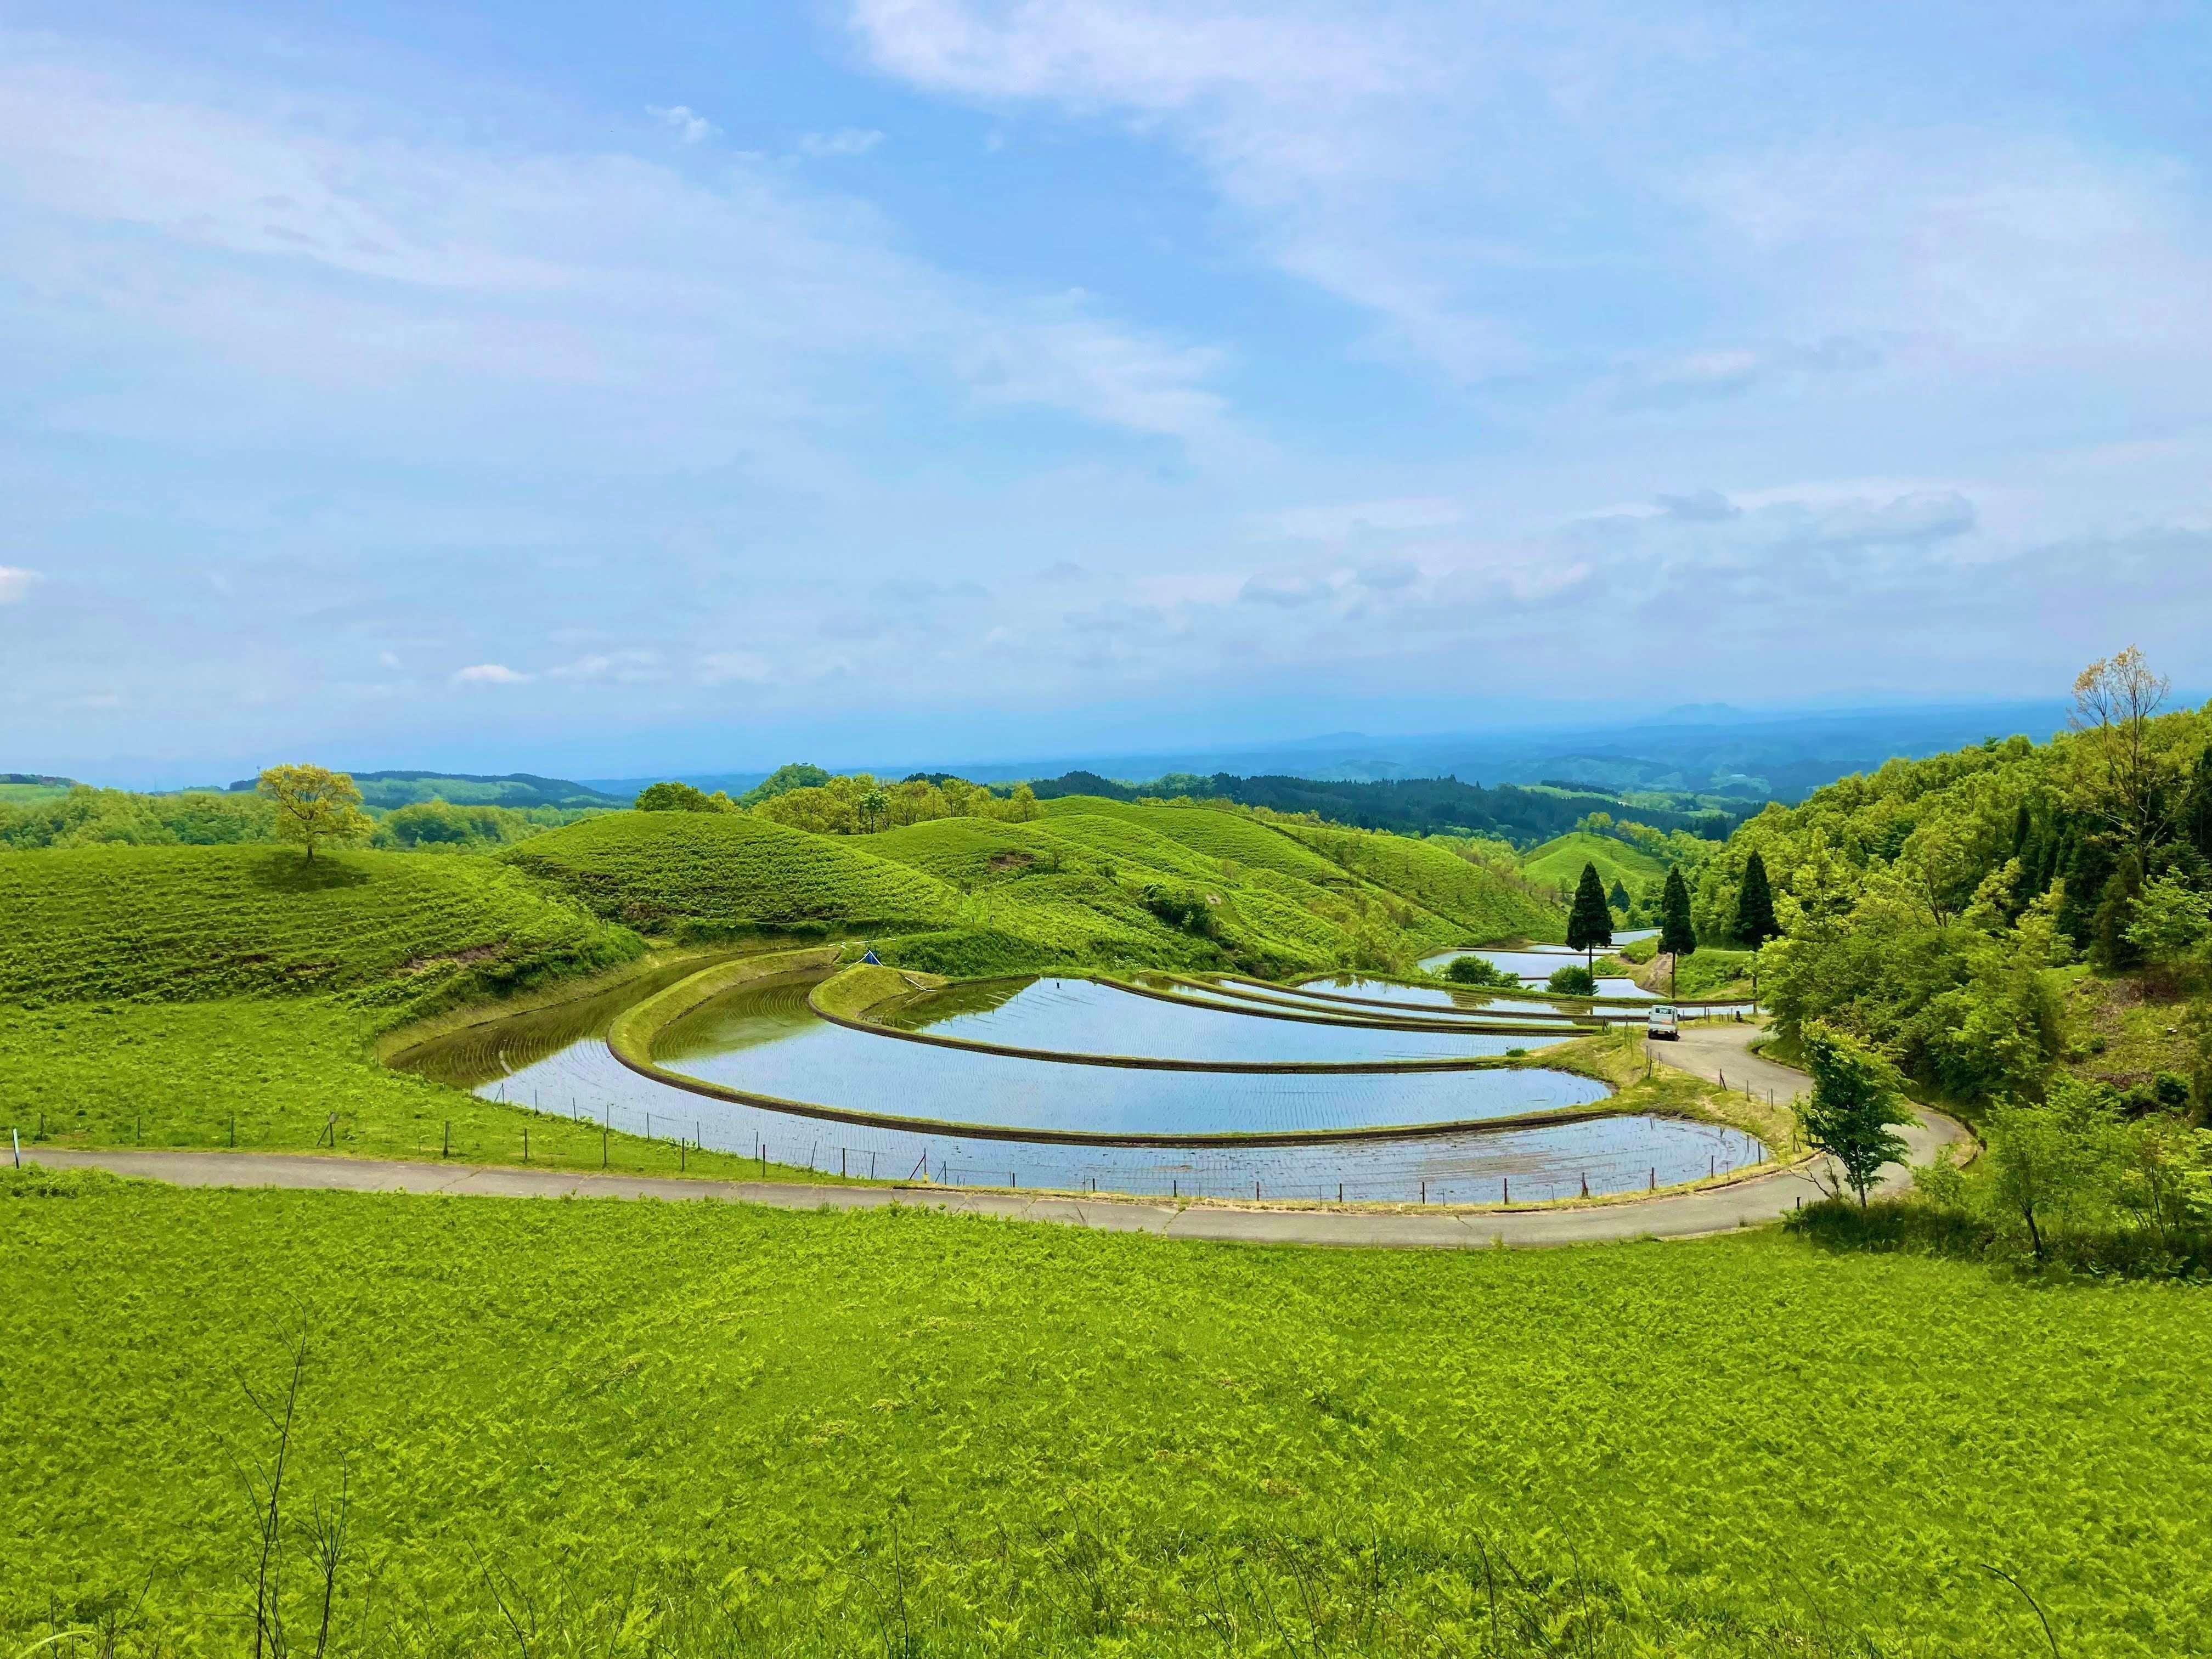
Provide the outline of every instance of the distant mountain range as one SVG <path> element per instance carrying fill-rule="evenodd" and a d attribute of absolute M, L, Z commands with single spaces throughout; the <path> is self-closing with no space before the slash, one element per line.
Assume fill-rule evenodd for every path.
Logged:
<path fill-rule="evenodd" d="M 893 777 L 945 770 L 988 784 L 1049 780 L 1079 770 L 1132 786 L 1175 775 L 1283 777 L 1355 783 L 1433 778 L 1485 786 L 1561 782 L 1602 790 L 1731 796 L 1757 805 L 1771 799 L 1792 803 L 1838 776 L 1875 769 L 1892 757 L 1917 757 L 2016 732 L 2045 738 L 2065 721 L 2063 704 L 2041 701 L 1772 714 L 1743 711 L 1724 704 L 1684 705 L 1651 720 L 1621 725 L 1390 738 L 1343 732 L 1268 745 L 959 763 L 914 760 L 836 769 L 863 769 Z M 676 775 L 703 789 L 742 793 L 767 775 L 755 771 Z M 655 778 L 588 780 L 586 787 L 627 799 Z"/>
<path fill-rule="evenodd" d="M 489 805 L 520 809 L 537 807 L 624 807 L 635 798 L 635 789 L 617 796 L 574 781 L 521 773 L 497 775 L 470 775 L 410 770 L 356 772 L 351 775 L 367 805 L 386 810 L 438 798 L 456 805 Z M 251 792 L 258 781 L 246 778 L 229 784 L 231 793 Z"/>

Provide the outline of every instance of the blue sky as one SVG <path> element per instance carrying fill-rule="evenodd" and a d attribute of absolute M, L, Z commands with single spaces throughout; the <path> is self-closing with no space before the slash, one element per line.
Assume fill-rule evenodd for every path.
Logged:
<path fill-rule="evenodd" d="M 129 6 L 76 0 L 0 11 L 0 769 L 199 778 L 289 757 L 609 775 L 902 753 L 953 759 L 1565 719 L 1705 700 L 1772 707 L 2051 695 L 2087 659 L 2137 641 L 2183 684 L 2212 684 L 2211 15 L 2199 4 L 1127 4 L 876 0 L 774 10 L 736 5 Z"/>

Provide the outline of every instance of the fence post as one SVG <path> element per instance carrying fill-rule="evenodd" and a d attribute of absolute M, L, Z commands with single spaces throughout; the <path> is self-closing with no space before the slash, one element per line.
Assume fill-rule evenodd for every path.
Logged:
<path fill-rule="evenodd" d="M 229 1146 L 234 1149 L 236 1146 L 236 1121 L 234 1113 L 230 1115 L 229 1123 Z"/>
<path fill-rule="evenodd" d="M 530 1163 L 529 1143 L 529 1133 L 526 1127 L 522 1130 L 523 1147 L 523 1161 L 526 1166 Z"/>
<path fill-rule="evenodd" d="M 608 1148 L 609 1134 L 607 1130 L 603 1125 L 602 1148 L 602 1167 L 604 1172 L 608 1167 Z"/>
<path fill-rule="evenodd" d="M 15 1126 L 11 1125 L 10 1131 L 11 1146 L 14 1165 L 16 1169 L 21 1169 L 20 1141 Z"/>
<path fill-rule="evenodd" d="M 450 1157 L 450 1119 L 444 1121 L 444 1133 L 441 1149 L 441 1157 Z"/>

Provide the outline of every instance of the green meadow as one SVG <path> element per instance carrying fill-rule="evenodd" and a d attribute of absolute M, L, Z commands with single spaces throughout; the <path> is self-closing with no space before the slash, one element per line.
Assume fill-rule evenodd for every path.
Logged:
<path fill-rule="evenodd" d="M 176 1190 L 100 1177 L 0 1178 L 10 1295 L 0 1303 L 0 1627 L 12 1652 L 78 1629 L 77 1652 L 230 1654 L 249 1648 L 277 1433 L 248 1392 L 283 1419 L 295 1342 L 307 1343 L 274 1530 L 275 1606 L 293 1651 L 314 1645 L 325 1605 L 317 1548 L 345 1505 L 331 1604 L 331 1651 L 373 1654 L 963 1653 L 2172 1656 L 2212 1648 L 2204 1563 L 2212 1547 L 2212 1308 L 2191 1292 L 2142 1286 L 2052 1291 L 1931 1259 L 1831 1255 L 1778 1232 L 1676 1245 L 1429 1255 L 1213 1246 L 898 1212 L 781 1213 L 736 1206 Z"/>
<path fill-rule="evenodd" d="M 1632 890 L 1664 879 L 1667 866 L 1653 854 L 1612 836 L 1580 830 L 1563 835 L 1529 850 L 1522 858 L 1521 867 L 1523 877 L 1548 889 L 1572 890 L 1585 864 L 1594 864 L 1608 890 L 1618 882 Z"/>

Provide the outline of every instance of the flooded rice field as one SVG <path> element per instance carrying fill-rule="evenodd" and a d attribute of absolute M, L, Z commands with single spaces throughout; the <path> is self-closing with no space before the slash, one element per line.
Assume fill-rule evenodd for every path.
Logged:
<path fill-rule="evenodd" d="M 481 1025 L 403 1057 L 407 1066 L 489 1097 L 644 1133 L 854 1176 L 1152 1194 L 1236 1196 L 1471 1203 L 1570 1195 L 1661 1186 L 1761 1161 L 1765 1149 L 1733 1129 L 1641 1115 L 1601 1116 L 1534 1130 L 1455 1130 L 1359 1141 L 1200 1148 L 1065 1145 L 1018 1139 L 1022 1128 L 1136 1135 L 1237 1130 L 1311 1133 L 1352 1127 L 1455 1123 L 1582 1105 L 1603 1099 L 1603 1085 L 1568 1073 L 1540 1070 L 1286 1075 L 1145 1071 L 972 1054 L 832 1026 L 811 1012 L 802 982 L 746 988 L 711 1001 L 665 1031 L 655 1057 L 670 1068 L 746 1091 L 830 1108 L 995 1127 L 1000 1135 L 873 1127 L 719 1100 L 647 1079 L 620 1065 L 604 1042 L 613 1016 L 658 986 L 648 980 L 593 1000 Z M 1252 1019 L 1272 1034 L 1306 1030 L 1291 1021 Z M 1174 1012 L 1190 1012 L 1117 992 L 1125 1001 Z M 1065 1012 L 1039 1018 L 1089 1019 Z"/>
<path fill-rule="evenodd" d="M 915 999 L 889 1016 L 887 1024 L 936 1036 L 1064 1054 L 1143 1056 L 1227 1065 L 1287 1062 L 1340 1064 L 1493 1056 L 1528 1042 L 1529 1037 L 1468 1031 L 1407 1031 L 1356 1024 L 1363 1012 L 1349 1006 L 1245 1000 L 1243 1012 L 1207 993 L 1193 993 L 1187 1006 L 1085 979 L 1051 977 L 956 987 Z M 1389 1018 L 1389 1010 L 1369 1010 L 1365 1018 Z M 1323 1018 L 1344 1024 L 1304 1023 Z"/>

